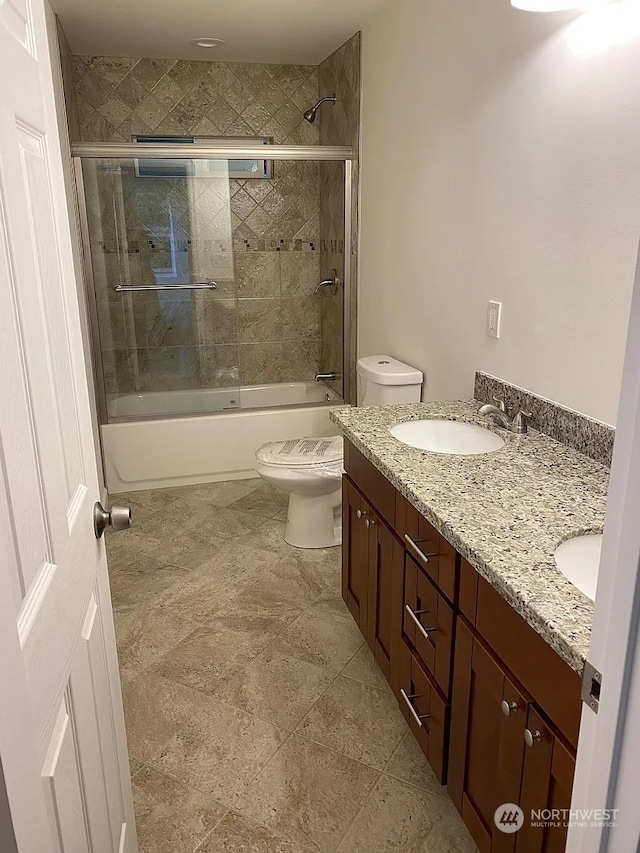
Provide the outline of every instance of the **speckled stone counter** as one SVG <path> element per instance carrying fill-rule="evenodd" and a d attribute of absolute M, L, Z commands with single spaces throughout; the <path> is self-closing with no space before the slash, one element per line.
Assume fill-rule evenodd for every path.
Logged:
<path fill-rule="evenodd" d="M 581 673 L 587 656 L 593 616 L 593 603 L 566 579 L 555 566 L 553 554 L 559 543 L 578 534 L 603 531 L 609 474 L 605 466 L 534 430 L 521 437 L 499 428 L 493 428 L 506 442 L 503 448 L 488 454 L 469 456 L 436 454 L 406 446 L 390 435 L 390 427 L 401 421 L 435 417 L 466 421 L 491 428 L 491 420 L 477 415 L 477 402 L 440 402 L 378 407 L 333 409 L 330 416 L 344 434 L 393 484 L 559 654 L 576 672 Z"/>

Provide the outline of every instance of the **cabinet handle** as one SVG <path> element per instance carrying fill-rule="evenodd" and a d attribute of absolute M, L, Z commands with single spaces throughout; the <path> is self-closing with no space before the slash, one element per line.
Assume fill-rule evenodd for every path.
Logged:
<path fill-rule="evenodd" d="M 367 514 L 366 510 L 362 510 L 358 509 L 356 513 L 356 517 L 359 519 L 365 518 Z"/>
<path fill-rule="evenodd" d="M 524 738 L 525 742 L 528 747 L 532 747 L 543 740 L 543 736 L 539 730 L 532 731 L 529 729 L 525 729 L 524 734 Z"/>
<path fill-rule="evenodd" d="M 405 534 L 404 539 L 409 549 L 417 558 L 421 562 L 426 565 L 430 564 L 430 558 L 439 556 L 437 553 L 431 553 L 427 554 L 421 550 L 414 540 L 407 534 Z"/>
<path fill-rule="evenodd" d="M 513 701 L 503 700 L 501 703 L 501 709 L 503 714 L 507 717 L 509 717 L 514 714 L 519 710 L 519 706 L 517 702 Z"/>
<path fill-rule="evenodd" d="M 429 634 L 434 632 L 438 629 L 435 626 L 427 629 L 422 625 L 418 618 L 418 614 L 430 612 L 425 610 L 421 611 L 413 611 L 409 605 L 405 605 L 405 610 L 412 620 L 419 631 L 426 640 L 430 640 Z"/>
<path fill-rule="evenodd" d="M 418 695 L 407 695 L 403 688 L 400 693 L 417 725 L 422 728 L 423 726 L 422 720 L 431 718 L 432 714 L 419 715 L 413 706 L 411 699 L 419 698 Z"/>
<path fill-rule="evenodd" d="M 376 524 L 375 518 L 370 520 L 368 519 L 366 520 L 365 521 L 365 525 L 367 528 L 372 527 L 374 527 Z"/>

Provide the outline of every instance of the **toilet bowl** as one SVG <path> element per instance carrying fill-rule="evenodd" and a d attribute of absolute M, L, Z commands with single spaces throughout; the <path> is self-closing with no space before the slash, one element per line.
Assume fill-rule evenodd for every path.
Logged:
<path fill-rule="evenodd" d="M 325 548 L 341 544 L 342 535 L 341 516 L 341 481 L 343 466 L 343 442 L 340 436 L 328 437 L 314 437 L 267 443 L 256 452 L 256 471 L 266 482 L 290 494 L 285 539 L 289 545 L 300 548 Z"/>

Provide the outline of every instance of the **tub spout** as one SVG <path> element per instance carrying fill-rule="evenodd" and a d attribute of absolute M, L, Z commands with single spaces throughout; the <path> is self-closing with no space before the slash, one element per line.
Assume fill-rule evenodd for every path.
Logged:
<path fill-rule="evenodd" d="M 330 373 L 317 373 L 314 378 L 314 382 L 330 381 L 334 381 L 340 378 L 340 374 L 334 372 Z"/>

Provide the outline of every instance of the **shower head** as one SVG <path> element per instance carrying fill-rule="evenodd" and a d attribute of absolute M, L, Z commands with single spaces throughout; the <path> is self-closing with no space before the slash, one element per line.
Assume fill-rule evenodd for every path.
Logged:
<path fill-rule="evenodd" d="M 325 102 L 330 102 L 334 104 L 338 101 L 335 95 L 332 96 L 326 97 L 321 98 L 313 107 L 306 111 L 305 111 L 303 115 L 304 119 L 310 123 L 314 123 L 316 118 L 317 113 L 320 106 Z"/>

